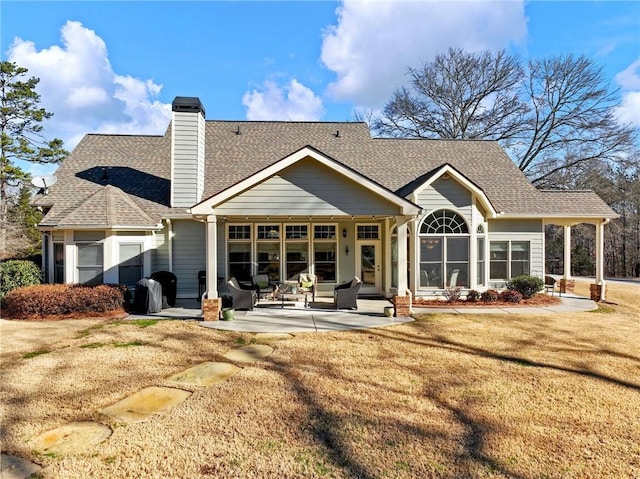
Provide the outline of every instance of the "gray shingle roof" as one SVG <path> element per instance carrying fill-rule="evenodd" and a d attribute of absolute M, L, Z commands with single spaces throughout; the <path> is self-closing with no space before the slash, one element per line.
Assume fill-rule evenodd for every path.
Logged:
<path fill-rule="evenodd" d="M 206 121 L 206 174 L 203 200 L 222 191 L 300 149 L 308 145 L 393 191 L 399 192 L 409 183 L 446 163 L 450 164 L 483 190 L 497 211 L 512 215 L 562 216 L 581 213 L 612 217 L 617 215 L 593 192 L 561 193 L 541 192 L 534 188 L 497 143 L 490 141 L 456 140 L 372 139 L 365 123 L 343 122 L 284 122 Z M 52 206 L 41 224 L 53 226 L 63 220 L 81 221 L 81 215 L 94 216 L 94 209 L 86 205 L 76 212 L 86 200 L 107 184 L 116 187 L 146 214 L 149 226 L 157 224 L 163 215 L 186 213 L 184 208 L 169 208 L 171 127 L 163 136 L 123 135 L 87 135 L 56 172 L 58 183 L 49 189 L 49 195 L 37 198 L 36 204 Z M 140 214 L 131 219 L 122 214 L 122 221 L 142 221 Z M 92 219 L 83 220 L 95 224 Z"/>

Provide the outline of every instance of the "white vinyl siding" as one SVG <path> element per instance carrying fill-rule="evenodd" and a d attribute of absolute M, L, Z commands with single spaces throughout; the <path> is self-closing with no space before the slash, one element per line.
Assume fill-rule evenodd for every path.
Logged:
<path fill-rule="evenodd" d="M 167 237 L 169 228 L 165 227 L 166 228 L 154 235 L 155 243 L 151 253 L 151 258 L 152 264 L 151 266 L 152 272 L 159 271 L 169 271 L 169 243 Z"/>

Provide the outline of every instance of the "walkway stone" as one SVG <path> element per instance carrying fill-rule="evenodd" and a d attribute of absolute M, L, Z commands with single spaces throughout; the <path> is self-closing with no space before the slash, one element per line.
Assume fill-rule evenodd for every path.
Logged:
<path fill-rule="evenodd" d="M 174 388 L 151 386 L 143 389 L 116 403 L 102 410 L 101 412 L 119 421 L 130 423 L 142 421 L 150 416 L 166 410 L 186 400 L 192 394 L 184 390 Z"/>
<path fill-rule="evenodd" d="M 255 336 L 256 341 L 263 343 L 267 343 L 285 340 L 292 339 L 295 337 L 291 334 L 287 333 L 257 333 Z"/>
<path fill-rule="evenodd" d="M 42 467 L 30 461 L 14 456 L 8 454 L 2 453 L 0 460 L 1 467 L 0 470 L 0 477 L 3 479 L 26 479 L 42 470 Z"/>
<path fill-rule="evenodd" d="M 198 386 L 210 386 L 219 382 L 224 381 L 235 374 L 242 369 L 230 363 L 218 362 L 205 362 L 192 367 L 168 378 L 169 381 Z"/>
<path fill-rule="evenodd" d="M 100 443 L 107 439 L 112 433 L 111 429 L 105 425 L 92 421 L 84 421 L 80 422 L 73 422 L 43 433 L 32 439 L 31 443 L 33 448 L 40 453 L 48 453 L 64 455 L 75 454 L 83 452 L 92 446 Z"/>
<path fill-rule="evenodd" d="M 250 345 L 242 346 L 231 350 L 224 354 L 224 357 L 230 360 L 240 362 L 253 362 L 264 358 L 268 356 L 273 352 L 273 348 L 267 345 L 252 344 Z"/>

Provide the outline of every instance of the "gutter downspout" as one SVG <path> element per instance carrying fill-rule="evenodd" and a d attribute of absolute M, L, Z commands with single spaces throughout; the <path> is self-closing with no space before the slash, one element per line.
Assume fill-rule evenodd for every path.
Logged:
<path fill-rule="evenodd" d="M 171 219 L 166 218 L 168 219 L 165 220 L 167 224 L 168 250 L 168 270 L 173 273 L 173 250 L 172 246 L 173 232 Z"/>

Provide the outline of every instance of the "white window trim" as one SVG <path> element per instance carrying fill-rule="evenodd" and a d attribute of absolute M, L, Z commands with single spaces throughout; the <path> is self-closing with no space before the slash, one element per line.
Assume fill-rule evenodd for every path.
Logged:
<path fill-rule="evenodd" d="M 485 268 L 489 267 L 486 274 L 489 276 L 488 283 L 504 282 L 508 281 L 513 277 L 511 269 L 512 261 L 512 242 L 527 243 L 528 245 L 529 257 L 528 261 L 529 265 L 529 272 L 524 274 L 531 275 L 531 240 L 507 239 L 488 240 L 485 235 L 485 240 L 489 245 L 489 253 L 486 261 Z M 507 250 L 508 255 L 507 258 L 507 278 L 491 278 L 491 261 L 490 245 L 495 242 L 508 243 Z"/>

